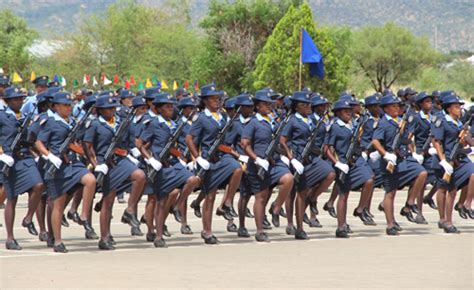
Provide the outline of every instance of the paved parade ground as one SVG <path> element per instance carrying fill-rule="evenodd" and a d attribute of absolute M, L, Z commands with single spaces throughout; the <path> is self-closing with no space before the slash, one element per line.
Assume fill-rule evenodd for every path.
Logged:
<path fill-rule="evenodd" d="M 281 219 L 281 227 L 269 231 L 270 243 L 257 243 L 253 236 L 247 239 L 237 238 L 235 233 L 226 233 L 226 221 L 220 217 L 214 217 L 213 224 L 216 235 L 222 243 L 216 246 L 205 245 L 200 237 L 201 221 L 189 211 L 189 223 L 195 234 L 189 236 L 181 235 L 177 224 L 171 215 L 167 222 L 172 237 L 167 239 L 168 249 L 157 249 L 143 237 L 131 237 L 129 225 L 121 224 L 119 218 L 125 208 L 125 204 L 115 204 L 112 223 L 112 232 L 117 243 L 117 250 L 108 252 L 97 250 L 97 240 L 84 240 L 82 227 L 70 221 L 71 226 L 63 229 L 64 243 L 69 250 L 69 254 L 56 254 L 42 242 L 30 235 L 20 224 L 26 210 L 26 196 L 22 195 L 17 207 L 15 236 L 24 250 L 15 252 L 4 250 L 5 228 L 0 227 L 0 289 L 23 287 L 30 288 L 50 287 L 65 288 L 141 288 L 145 287 L 182 288 L 329 288 L 458 288 L 472 289 L 474 284 L 473 272 L 474 220 L 462 220 L 455 211 L 455 223 L 462 232 L 459 236 L 444 234 L 437 226 L 437 212 L 425 206 L 424 214 L 430 225 L 415 225 L 398 215 L 397 219 L 404 230 L 398 238 L 385 236 L 385 222 L 383 214 L 375 209 L 382 197 L 382 192 L 378 190 L 374 193 L 373 210 L 377 226 L 364 226 L 360 220 L 349 215 L 348 220 L 354 233 L 350 239 L 335 239 L 336 220 L 321 209 L 328 196 L 327 192 L 319 198 L 320 220 L 324 228 L 306 228 L 310 241 L 297 241 L 285 234 L 286 219 Z M 406 192 L 399 192 L 395 209 L 400 210 L 406 200 Z M 359 194 L 354 192 L 349 200 L 349 214 L 358 203 Z M 251 235 L 255 233 L 254 219 L 248 219 L 247 226 Z M 99 233 L 98 216 L 95 212 L 93 225 Z M 143 211 L 144 201 L 139 206 L 140 216 Z M 220 193 L 215 203 L 220 202 Z M 3 210 L 1 220 L 3 225 Z"/>

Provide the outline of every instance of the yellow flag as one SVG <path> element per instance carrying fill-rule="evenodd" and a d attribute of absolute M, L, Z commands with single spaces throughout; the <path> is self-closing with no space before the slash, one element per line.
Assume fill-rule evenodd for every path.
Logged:
<path fill-rule="evenodd" d="M 178 85 L 176 81 L 174 79 L 173 84 L 173 90 L 177 90 L 178 89 Z"/>
<path fill-rule="evenodd" d="M 36 75 L 34 71 L 31 72 L 30 81 L 34 81 L 36 79 Z"/>
<path fill-rule="evenodd" d="M 13 74 L 12 82 L 14 83 L 18 83 L 23 81 L 19 74 L 15 72 Z"/>
<path fill-rule="evenodd" d="M 147 78 L 145 86 L 147 88 L 149 88 L 153 86 L 151 82 L 150 78 Z"/>
<path fill-rule="evenodd" d="M 165 90 L 169 88 L 165 80 L 162 80 L 161 83 L 161 87 L 164 91 Z"/>

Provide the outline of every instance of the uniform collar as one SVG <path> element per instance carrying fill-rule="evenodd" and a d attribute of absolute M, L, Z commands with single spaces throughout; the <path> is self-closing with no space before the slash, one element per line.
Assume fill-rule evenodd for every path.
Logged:
<path fill-rule="evenodd" d="M 55 112 L 50 109 L 49 108 L 46 112 L 48 116 L 49 117 L 53 117 L 55 114 Z"/>
<path fill-rule="evenodd" d="M 431 119 L 432 117 L 430 113 L 429 112 L 427 116 L 421 109 L 420 112 L 419 111 L 421 119 L 424 119 L 428 121 L 429 122 L 431 122 Z"/>
<path fill-rule="evenodd" d="M 211 111 L 206 108 L 204 111 L 204 114 L 208 117 L 210 117 L 220 124 L 223 119 L 224 119 L 221 113 L 219 112 L 215 112 L 218 114 L 219 118 L 219 120 L 217 120 L 214 116 L 214 115 Z"/>
<path fill-rule="evenodd" d="M 154 118 L 158 116 L 158 115 L 153 112 L 154 111 L 150 109 L 148 112 L 148 113 L 150 116 L 150 117 Z"/>
<path fill-rule="evenodd" d="M 16 118 L 17 118 L 17 114 L 9 107 L 7 107 L 5 111 L 5 113 L 9 114 L 15 117 Z M 24 115 L 20 110 L 20 115 L 21 115 L 20 119 L 24 117 Z"/>
<path fill-rule="evenodd" d="M 258 113 L 255 115 L 258 121 L 262 121 L 262 120 L 270 124 L 271 125 L 273 125 L 272 122 L 273 124 L 272 120 L 273 120 L 271 116 L 266 116 L 271 120 L 269 120 L 265 118 L 259 113 Z"/>
<path fill-rule="evenodd" d="M 318 115 L 315 111 L 315 113 L 313 113 L 315 120 L 319 122 L 321 118 L 319 115 L 319 113 Z"/>
<path fill-rule="evenodd" d="M 120 122 L 120 117 L 119 119 L 118 115 L 114 115 L 115 120 L 114 127 L 110 126 L 110 124 L 101 116 L 100 115 L 98 119 L 99 121 L 100 122 L 104 124 L 110 128 L 114 130 L 118 127 L 118 125 Z"/>
<path fill-rule="evenodd" d="M 312 126 L 312 122 L 310 118 L 306 117 L 307 118 L 303 117 L 300 113 L 295 113 L 295 117 L 298 119 L 299 119 L 310 127 Z"/>
<path fill-rule="evenodd" d="M 135 123 L 137 123 L 141 120 L 144 115 L 145 114 L 140 114 L 142 115 L 137 115 L 133 117 L 133 123 L 137 124 Z"/>
<path fill-rule="evenodd" d="M 170 129 L 174 129 L 176 126 L 175 122 L 172 120 L 167 121 L 162 115 L 157 115 L 157 118 L 159 123 L 163 123 L 167 125 Z"/>
<path fill-rule="evenodd" d="M 351 122 L 347 123 L 346 123 L 340 119 L 338 118 L 337 117 L 336 122 L 337 124 L 342 127 L 346 127 L 347 129 L 352 130 L 353 128 Z"/>
<path fill-rule="evenodd" d="M 251 118 L 251 117 L 244 118 L 242 115 L 239 115 L 239 119 L 242 124 L 245 124 L 249 122 Z"/>
<path fill-rule="evenodd" d="M 399 119 L 397 116 L 397 119 L 395 119 L 390 116 L 387 114 L 385 114 L 385 116 L 388 121 L 392 120 L 396 123 L 398 124 L 399 120 L 398 119 Z"/>
<path fill-rule="evenodd" d="M 63 118 L 56 113 L 55 112 L 52 116 L 53 119 L 57 121 L 61 122 L 70 128 L 72 127 L 71 125 L 72 121 L 71 118 L 67 118 L 69 119 L 69 122 L 68 122 Z"/>
<path fill-rule="evenodd" d="M 456 125 L 456 126 L 460 127 L 462 126 L 462 122 L 459 120 L 454 120 L 449 114 L 445 114 L 445 118 L 447 122 L 450 122 Z"/>

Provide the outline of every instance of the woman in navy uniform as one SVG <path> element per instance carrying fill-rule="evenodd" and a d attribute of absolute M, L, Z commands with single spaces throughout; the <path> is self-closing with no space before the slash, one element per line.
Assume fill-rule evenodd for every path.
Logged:
<path fill-rule="evenodd" d="M 213 144 L 219 132 L 226 125 L 226 120 L 219 111 L 221 100 L 222 92 L 216 90 L 215 85 L 209 85 L 201 87 L 201 98 L 205 107 L 204 111 L 199 114 L 196 121 L 194 121 L 186 138 L 186 142 L 195 161 L 198 168 L 205 170 L 201 183 L 202 190 L 205 195 L 205 200 L 203 206 L 203 229 L 201 236 L 207 244 L 216 244 L 220 241 L 212 234 L 212 215 L 215 198 L 218 188 L 224 188 L 229 183 L 228 193 L 233 194 L 239 187 L 242 174 L 242 170 L 240 165 L 234 158 L 219 158 L 219 156 L 208 156 L 208 151 Z"/>
<path fill-rule="evenodd" d="M 145 127 L 141 134 L 140 139 L 142 144 L 139 148 L 147 164 L 157 172 L 154 180 L 151 180 L 156 200 L 155 217 L 155 221 L 156 237 L 154 241 L 155 247 L 166 247 L 166 243 L 163 237 L 163 227 L 170 208 L 179 194 L 185 199 L 193 190 L 195 186 L 199 184 L 199 179 L 196 177 L 181 164 L 178 159 L 172 156 L 162 164 L 158 159 L 161 152 L 173 134 L 177 126 L 172 119 L 174 111 L 175 100 L 168 93 L 161 93 L 156 96 L 153 102 L 157 117 L 145 123 Z"/>
<path fill-rule="evenodd" d="M 446 114 L 435 122 L 431 124 L 432 131 L 434 136 L 434 145 L 439 159 L 439 163 L 435 162 L 434 166 L 438 181 L 437 201 L 440 218 L 438 225 L 441 229 L 442 227 L 446 233 L 457 233 L 461 232 L 453 225 L 452 216 L 457 191 L 467 187 L 467 198 L 472 199 L 474 195 L 474 165 L 465 152 L 461 152 L 457 153 L 454 160 L 448 160 L 456 143 L 466 144 L 466 140 L 458 140 L 458 137 L 463 129 L 463 124 L 460 120 L 461 116 L 461 108 L 464 103 L 460 98 L 453 93 L 443 99 L 443 109 Z M 474 213 L 472 209 L 463 207 L 463 211 L 467 212 L 474 217 Z M 442 177 L 446 174 L 450 176 L 449 182 Z"/>
<path fill-rule="evenodd" d="M 334 103 L 333 111 L 336 116 L 333 123 L 330 127 L 326 137 L 325 144 L 328 145 L 326 152 L 327 157 L 334 165 L 340 174 L 344 173 L 344 179 L 340 175 L 336 180 L 336 185 L 339 196 L 337 203 L 337 214 L 338 226 L 336 232 L 336 237 L 341 238 L 348 238 L 351 231 L 349 226 L 346 221 L 348 196 L 350 191 L 361 190 L 361 195 L 367 195 L 373 190 L 373 173 L 370 167 L 362 156 L 354 156 L 355 160 L 354 164 L 349 164 L 346 158 L 346 154 L 349 148 L 354 128 L 352 116 L 352 106 L 349 101 L 341 100 Z"/>
<path fill-rule="evenodd" d="M 423 190 L 427 176 L 426 170 L 418 163 L 413 154 L 410 153 L 412 144 L 399 146 L 398 152 L 392 152 L 392 145 L 401 122 L 400 113 L 400 108 L 401 100 L 393 95 L 389 94 L 382 97 L 380 105 L 384 111 L 384 117 L 380 120 L 374 133 L 372 142 L 375 149 L 379 152 L 382 157 L 380 164 L 381 172 L 384 179 L 384 186 L 385 194 L 383 202 L 383 206 L 387 222 L 387 227 L 386 231 L 387 235 L 398 235 L 402 229 L 396 221 L 394 215 L 394 202 L 397 189 L 400 189 L 406 186 L 410 186 L 410 188 L 406 204 L 401 210 L 400 214 L 409 220 L 414 222 L 413 214 L 418 214 L 419 211 L 416 205 L 416 198 L 419 192 Z M 401 136 L 401 141 L 408 138 L 408 128 L 406 128 Z M 392 174 L 387 167 L 389 163 L 393 168 Z"/>
<path fill-rule="evenodd" d="M 257 231 L 255 237 L 258 242 L 269 242 L 269 237 L 263 230 L 263 224 L 265 212 L 265 208 L 271 195 L 270 189 L 278 184 L 279 187 L 279 193 L 276 200 L 270 209 L 273 224 L 277 227 L 279 226 L 279 213 L 293 186 L 293 177 L 289 169 L 281 160 L 279 154 L 270 157 L 275 161 L 271 165 L 265 152 L 271 142 L 274 133 L 277 129 L 277 123 L 270 117 L 273 101 L 270 97 L 270 94 L 260 90 L 256 95 L 254 99 L 256 114 L 244 128 L 241 139 L 241 145 L 249 159 L 247 166 L 247 176 L 251 192 L 255 194 L 254 212 Z M 265 172 L 263 180 L 258 176 L 258 168 L 263 168 Z"/>
<path fill-rule="evenodd" d="M 101 237 L 99 241 L 99 249 L 107 250 L 111 250 L 115 249 L 113 240 L 110 230 L 110 225 L 112 209 L 117 190 L 126 183 L 132 181 L 131 197 L 135 195 L 140 196 L 144 187 L 145 181 L 145 173 L 137 167 L 130 158 L 115 154 L 113 158 L 114 166 L 110 168 L 108 164 L 105 163 L 104 156 L 114 136 L 122 121 L 115 113 L 118 102 L 113 96 L 107 95 L 103 95 L 98 97 L 96 104 L 99 117 L 91 122 L 90 126 L 86 130 L 85 135 L 83 140 L 86 154 L 89 161 L 95 169 L 93 170 L 97 173 L 101 172 L 105 176 L 102 188 L 103 197 L 103 204 L 100 215 L 100 227 Z M 121 220 L 133 226 L 139 226 L 139 222 L 134 213 L 126 209 Z M 127 136 L 121 140 L 122 144 Z"/>
<path fill-rule="evenodd" d="M 292 109 L 295 113 L 290 119 L 288 123 L 283 129 L 280 141 L 283 149 L 293 169 L 294 174 L 298 174 L 300 178 L 291 194 L 290 206 L 286 210 L 288 221 L 287 233 L 289 234 L 288 227 L 294 227 L 292 224 L 293 209 L 296 196 L 296 221 L 297 227 L 295 232 L 294 228 L 289 231 L 294 235 L 296 239 L 309 239 L 303 228 L 303 218 L 308 202 L 310 192 L 315 195 L 319 195 L 323 191 L 327 189 L 334 180 L 335 176 L 335 172 L 328 163 L 315 156 L 308 156 L 308 160 L 303 160 L 303 151 L 316 126 L 310 118 L 312 100 L 311 102 L 310 92 L 302 92 L 295 92 L 291 98 L 292 104 Z"/>
<path fill-rule="evenodd" d="M 61 240 L 61 222 L 64 210 L 67 204 L 70 200 L 75 192 L 82 191 L 85 200 L 90 202 L 84 206 L 90 206 L 95 190 L 96 181 L 94 175 L 87 170 L 83 163 L 78 160 L 76 154 L 72 152 L 59 157 L 59 150 L 74 125 L 74 120 L 70 117 L 72 110 L 72 96 L 67 92 L 59 92 L 54 95 L 53 99 L 54 115 L 41 123 L 41 127 L 36 142 L 36 147 L 42 156 L 46 156 L 49 164 L 56 167 L 57 171 L 53 176 L 46 172 L 44 177 L 46 182 L 48 195 L 51 198 L 53 206 L 51 220 L 54 237 L 54 251 L 64 253 L 68 251 Z M 88 231 L 93 230 L 86 215 L 79 218 L 79 223 Z"/>
<path fill-rule="evenodd" d="M 38 235 L 32 220 L 44 189 L 43 181 L 39 173 L 34 159 L 29 150 L 30 144 L 26 142 L 27 133 L 22 141 L 13 153 L 10 147 L 14 140 L 23 121 L 24 117 L 20 111 L 25 95 L 16 87 L 10 87 L 5 90 L 5 100 L 7 104 L 7 108 L 0 112 L 0 143 L 2 146 L 0 154 L 0 161 L 7 166 L 9 172 L 8 176 L 3 175 L 3 184 L 5 188 L 7 197 L 7 203 L 5 209 L 5 220 L 7 235 L 5 245 L 8 250 L 21 250 L 21 247 L 14 238 L 13 229 L 16 203 L 19 195 L 28 192 L 29 194 L 28 210 L 22 222 L 22 226 L 26 227 L 31 235 Z M 23 129 L 28 131 L 28 127 Z"/>

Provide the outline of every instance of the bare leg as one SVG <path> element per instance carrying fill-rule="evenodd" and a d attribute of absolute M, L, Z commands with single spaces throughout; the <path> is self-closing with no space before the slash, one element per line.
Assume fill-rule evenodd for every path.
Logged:
<path fill-rule="evenodd" d="M 7 201 L 4 213 L 5 218 L 5 222 L 7 234 L 7 241 L 10 241 L 14 239 L 13 229 L 15 216 L 15 208 L 17 203 L 18 197 L 14 197 L 13 199 L 7 199 Z"/>
<path fill-rule="evenodd" d="M 212 191 L 208 193 L 205 197 L 203 205 L 202 220 L 203 227 L 203 231 L 202 232 L 205 237 L 208 237 L 212 235 L 212 220 L 213 208 L 215 200 L 217 190 Z"/>
<path fill-rule="evenodd" d="M 144 172 L 140 169 L 137 169 L 131 173 L 130 179 L 132 182 L 132 186 L 130 194 L 128 201 L 127 212 L 131 214 L 136 214 L 136 212 L 137 204 L 143 192 L 144 187 L 146 181 Z"/>
<path fill-rule="evenodd" d="M 156 199 L 156 195 L 152 194 L 151 193 L 148 197 L 145 208 L 145 212 L 144 215 L 146 223 L 148 229 L 148 233 L 153 233 L 154 229 L 154 219 L 155 215 Z"/>
<path fill-rule="evenodd" d="M 386 193 L 383 201 L 385 214 L 387 223 L 387 228 L 391 228 L 395 225 L 394 208 L 394 203 L 396 192 L 396 190 L 393 190 L 393 191 Z"/>
<path fill-rule="evenodd" d="M 92 173 L 88 173 L 81 178 L 80 182 L 83 186 L 82 193 L 83 200 L 82 211 L 80 216 L 81 220 L 88 220 L 90 215 L 91 215 L 92 205 L 96 188 L 96 180 L 93 174 Z M 76 201 L 76 196 L 75 194 L 73 201 Z"/>
<path fill-rule="evenodd" d="M 33 186 L 31 191 L 29 194 L 28 206 L 28 210 L 24 218 L 24 221 L 29 222 L 31 222 L 34 214 L 38 206 L 43 190 L 44 192 L 44 187 L 43 183 L 39 183 Z"/>
<path fill-rule="evenodd" d="M 438 190 L 436 194 L 437 198 L 437 203 L 440 220 L 438 220 L 442 223 L 446 222 L 446 205 L 447 193 L 447 189 L 445 188 L 438 188 Z"/>
<path fill-rule="evenodd" d="M 116 196 L 116 191 L 108 193 L 104 198 L 103 196 L 103 203 L 102 208 L 100 214 L 100 228 L 101 240 L 106 241 L 108 240 L 108 237 L 110 233 L 110 226 L 112 210 L 114 201 Z"/>
<path fill-rule="evenodd" d="M 301 231 L 303 230 L 303 218 L 305 211 L 305 210 L 307 203 L 307 197 L 309 190 L 310 189 L 307 189 L 297 193 L 296 202 L 296 219 L 297 229 Z M 289 217 L 288 213 L 287 216 Z"/>
<path fill-rule="evenodd" d="M 347 208 L 347 204 L 349 192 L 345 192 L 347 193 L 340 193 L 337 202 L 337 216 L 338 228 L 339 230 L 343 230 L 345 228 L 346 224 Z"/>
<path fill-rule="evenodd" d="M 446 199 L 446 204 L 445 208 L 446 212 L 446 226 L 450 226 L 453 225 L 452 216 L 455 200 L 457 191 L 455 190 L 453 190 L 449 192 Z"/>
<path fill-rule="evenodd" d="M 293 179 L 293 175 L 289 173 L 287 173 L 280 178 L 279 183 L 279 193 L 276 200 L 275 201 L 275 205 L 273 209 L 274 210 L 273 214 L 279 214 L 281 208 L 283 204 L 292 190 L 294 181 Z"/>
<path fill-rule="evenodd" d="M 256 194 L 255 193 L 254 213 L 256 226 L 257 230 L 257 234 L 263 232 L 263 222 L 265 214 L 265 207 L 270 195 L 270 189 L 266 189 Z"/>

